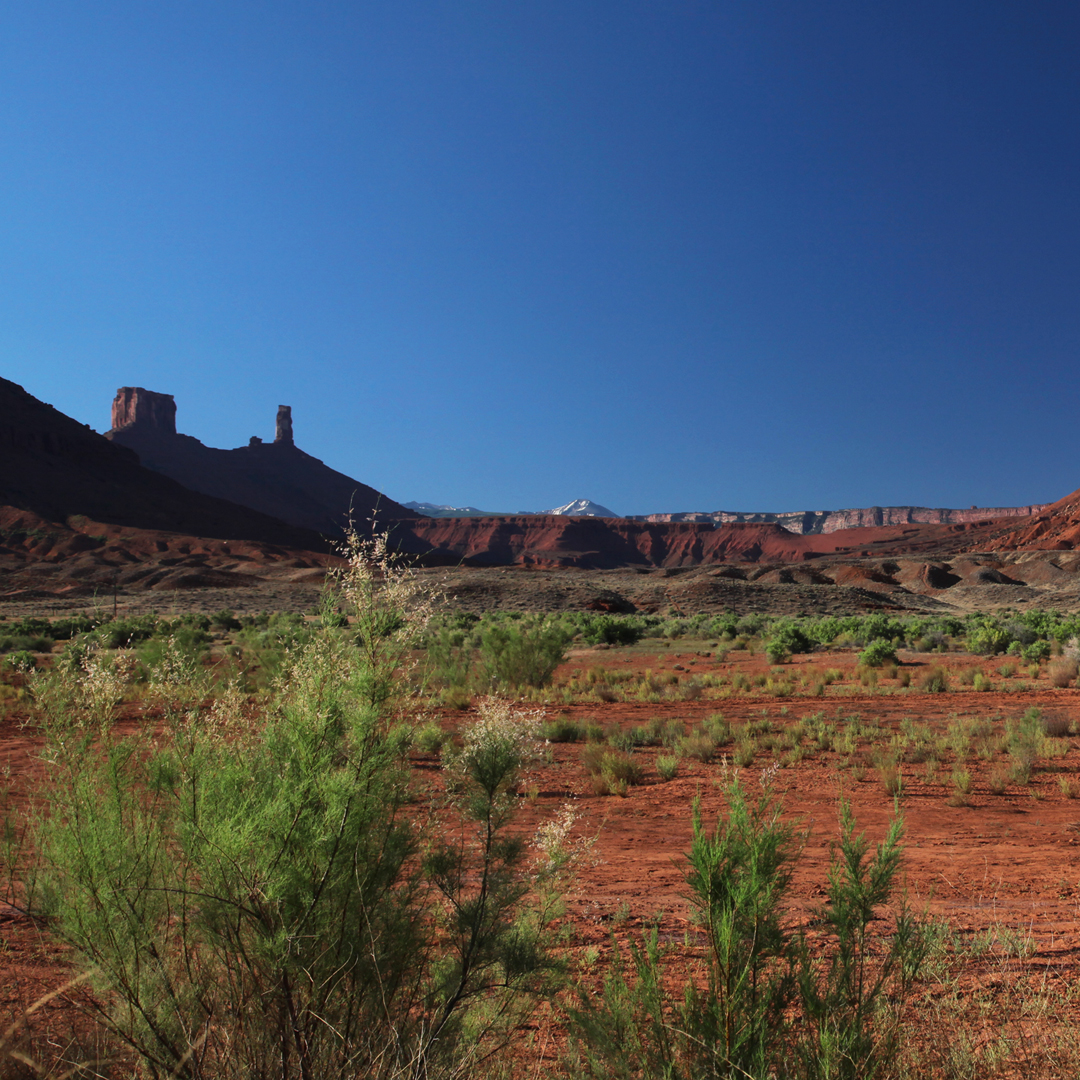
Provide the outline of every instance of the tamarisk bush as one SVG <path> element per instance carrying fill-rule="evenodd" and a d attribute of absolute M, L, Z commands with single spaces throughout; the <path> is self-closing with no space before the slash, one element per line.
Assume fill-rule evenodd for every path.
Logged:
<path fill-rule="evenodd" d="M 737 778 L 727 788 L 728 812 L 709 830 L 695 802 L 687 878 L 691 910 L 705 938 L 704 960 L 695 963 L 689 942 L 686 947 L 693 973 L 680 1000 L 669 989 L 668 950 L 661 947 L 657 928 L 629 948 L 629 959 L 616 947 L 615 967 L 598 1000 L 583 992 L 570 1016 L 577 1047 L 576 1075 L 624 1080 L 736 1080 L 795 1077 L 811 1080 L 853 1080 L 874 1076 L 890 1061 L 896 1046 L 898 1009 L 919 969 L 924 949 L 917 925 L 902 905 L 883 955 L 872 953 L 866 931 L 876 908 L 892 899 L 900 863 L 902 825 L 898 816 L 872 856 L 846 802 L 840 805 L 840 835 L 828 871 L 828 901 L 820 914 L 838 940 L 827 956 L 816 956 L 804 934 L 787 927 L 784 909 L 802 836 L 781 818 L 781 807 L 766 785 L 757 800 L 749 798 Z"/>
<path fill-rule="evenodd" d="M 198 703 L 168 712 L 165 732 L 122 739 L 98 713 L 95 724 L 72 725 L 63 710 L 42 710 L 52 774 L 48 805 L 37 822 L 40 902 L 89 974 L 102 1023 L 133 1052 L 147 1076 L 210 1080 L 312 1080 L 465 1076 L 504 1042 L 507 1032 L 555 973 L 545 942 L 566 860 L 551 830 L 538 854 L 507 830 L 514 809 L 511 794 L 532 737 L 532 720 L 490 703 L 455 761 L 451 797 L 424 827 L 404 756 L 412 735 L 389 711 L 401 688 L 401 666 L 430 609 L 405 569 L 395 566 L 380 541 L 368 546 L 354 538 L 334 604 L 345 603 L 352 620 L 347 629 L 330 621 L 291 653 L 264 717 L 252 717 L 238 694 L 225 694 L 208 710 Z M 73 667 L 66 676 L 77 685 L 90 674 Z"/>

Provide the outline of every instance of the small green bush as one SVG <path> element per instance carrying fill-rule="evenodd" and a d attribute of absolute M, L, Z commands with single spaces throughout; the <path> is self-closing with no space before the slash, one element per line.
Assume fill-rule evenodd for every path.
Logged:
<path fill-rule="evenodd" d="M 656 765 L 658 775 L 666 782 L 673 780 L 677 775 L 679 771 L 681 760 L 678 755 L 669 755 L 661 754 L 657 756 Z"/>
<path fill-rule="evenodd" d="M 875 639 L 858 655 L 858 664 L 878 669 L 888 664 L 895 664 L 897 660 L 896 648 L 890 642 L 883 639 Z"/>
<path fill-rule="evenodd" d="M 31 671 L 37 668 L 36 658 L 33 652 L 26 650 L 17 650 L 7 654 L 4 660 L 4 666 L 6 670 L 15 671 Z"/>
<path fill-rule="evenodd" d="M 642 636 L 642 628 L 635 621 L 606 614 L 583 617 L 582 638 L 589 644 L 630 645 L 636 643 Z"/>
<path fill-rule="evenodd" d="M 827 901 L 819 916 L 837 942 L 827 958 L 804 934 L 793 932 L 786 910 L 800 839 L 768 791 L 753 802 L 737 782 L 727 788 L 728 813 L 707 830 L 698 801 L 693 804 L 693 838 L 686 877 L 694 918 L 703 931 L 704 955 L 694 940 L 661 949 L 657 928 L 625 951 L 616 946 L 614 969 L 599 996 L 584 986 L 569 1017 L 581 1075 L 603 1080 L 634 1077 L 715 1080 L 774 1077 L 857 1080 L 886 1072 L 897 1051 L 906 996 L 927 954 L 926 937 L 901 900 L 893 934 L 881 950 L 868 932 L 876 911 L 893 900 L 901 859 L 902 822 L 896 817 L 873 853 L 864 834 L 857 834 L 849 804 L 842 802 L 840 839 L 828 870 Z M 683 995 L 670 993 L 673 978 L 685 983 Z"/>
<path fill-rule="evenodd" d="M 417 749 L 424 753 L 437 753 L 442 747 L 446 738 L 445 732 L 436 721 L 430 720 L 415 731 L 413 737 L 413 742 Z"/>
<path fill-rule="evenodd" d="M 491 687 L 511 690 L 543 687 L 549 682 L 555 670 L 565 657 L 571 634 L 560 625 L 546 621 L 531 625 L 516 625 L 492 626 L 483 633 L 480 649 L 480 661 L 484 679 Z"/>
<path fill-rule="evenodd" d="M 579 741 L 584 737 L 584 733 L 580 725 L 567 716 L 560 715 L 542 724 L 540 730 L 540 737 L 548 742 L 557 743 L 571 743 Z"/>

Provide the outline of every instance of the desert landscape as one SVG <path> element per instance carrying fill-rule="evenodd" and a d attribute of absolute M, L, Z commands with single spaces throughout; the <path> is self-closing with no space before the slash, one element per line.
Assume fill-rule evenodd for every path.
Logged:
<path fill-rule="evenodd" d="M 1080 492 L 1026 514 L 794 533 L 773 522 L 688 522 L 531 516 L 428 519 L 380 514 L 378 493 L 342 479 L 307 489 L 296 516 L 269 517 L 258 506 L 284 506 L 297 469 L 325 469 L 283 437 L 285 480 L 260 463 L 251 507 L 235 472 L 230 501 L 159 478 L 132 454 L 4 382 L 0 508 L 0 776 L 4 821 L 0 1062 L 10 1076 L 239 1075 L 291 1056 L 299 1069 L 326 1069 L 346 1047 L 351 1075 L 628 1075 L 627 1068 L 778 1068 L 776 1054 L 796 1055 L 806 1075 L 1065 1077 L 1080 1068 L 1076 983 L 1080 818 Z M 293 816 L 272 864 L 278 866 L 309 813 L 313 852 L 344 789 L 329 780 L 380 761 L 378 826 L 404 846 L 390 878 L 421 962 L 400 967 L 399 998 L 370 1013 L 371 972 L 341 958 L 344 940 L 289 911 L 289 889 L 240 845 L 228 874 L 178 826 L 182 803 L 239 769 L 199 814 L 211 849 L 260 814 Z M 738 904 L 705 888 L 704 853 L 719 866 L 712 890 L 770 871 Z M 386 934 L 356 926 L 371 955 L 390 965 Z M 153 836 L 183 877 L 137 853 Z M 269 959 L 278 934 L 295 935 L 295 959 Z M 118 402 L 150 401 L 159 420 L 166 395 L 119 392 Z M 294 768 L 300 802 L 267 778 Z M 750 854 L 771 842 L 780 856 L 766 872 Z M 337 537 L 305 529 L 304 520 L 342 522 Z M 316 970 L 337 948 L 336 976 L 321 983 Z M 356 893 L 344 893 L 338 918 L 356 918 Z M 370 1027 L 335 1041 L 347 1016 Z M 214 873 L 236 894 L 205 896 Z M 370 918 L 390 916 L 373 896 L 360 905 Z M 267 804 L 232 803 L 263 785 Z M 770 938 L 740 937 L 744 917 Z M 226 814 L 212 842 L 211 814 Z"/>

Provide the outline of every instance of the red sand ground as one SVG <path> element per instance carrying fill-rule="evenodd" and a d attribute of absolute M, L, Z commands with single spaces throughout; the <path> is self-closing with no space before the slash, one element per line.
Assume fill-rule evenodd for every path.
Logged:
<path fill-rule="evenodd" d="M 915 907 L 947 922 L 966 938 L 1001 926 L 1032 936 L 1038 950 L 1026 965 L 1048 988 L 1060 990 L 1061 1011 L 1055 1023 L 1074 1025 L 1080 1013 L 1071 995 L 1080 956 L 1080 879 L 1077 844 L 1080 839 L 1080 802 L 1064 796 L 1058 777 L 1080 777 L 1080 740 L 1072 736 L 1067 756 L 1041 761 L 1029 787 L 1011 785 L 1002 797 L 991 794 L 986 783 L 993 761 L 968 760 L 975 785 L 970 806 L 950 806 L 952 762 L 943 759 L 936 781 L 927 783 L 923 764 L 904 764 L 905 876 L 909 898 Z M 595 795 L 580 764 L 580 744 L 551 745 L 551 762 L 534 765 L 522 786 L 520 826 L 528 831 L 570 801 L 579 813 L 575 834 L 596 837 L 596 864 L 581 870 L 567 913 L 578 932 L 569 951 L 580 960 L 591 947 L 601 956 L 588 978 L 598 978 L 611 954 L 611 934 L 634 936 L 661 911 L 664 939 L 681 942 L 688 927 L 683 855 L 690 842 L 690 802 L 699 796 L 708 821 L 724 806 L 721 785 L 728 764 L 685 762 L 676 780 L 662 784 L 654 771 L 656 749 L 640 749 L 647 781 L 623 798 Z M 642 723 L 656 716 L 695 723 L 718 711 L 733 722 L 771 717 L 780 728 L 821 710 L 829 720 L 854 713 L 894 731 L 906 717 L 944 731 L 951 717 L 992 718 L 996 732 L 1034 704 L 1046 714 L 1080 721 L 1080 689 L 1053 690 L 1044 677 L 1026 691 L 1002 692 L 1002 687 L 1020 685 L 997 674 L 1003 658 L 901 656 L 910 663 L 978 667 L 991 677 L 996 691 L 902 692 L 886 679 L 876 695 L 846 681 L 829 688 L 824 698 L 735 695 L 725 700 L 595 703 L 549 708 L 549 716 L 564 711 L 575 719 L 594 718 L 606 726 Z M 805 925 L 823 899 L 829 847 L 838 835 L 837 803 L 841 795 L 851 800 L 859 825 L 875 840 L 883 836 L 894 807 L 869 759 L 860 775 L 840 766 L 842 754 L 818 753 L 778 772 L 775 783 L 791 817 L 809 832 L 793 888 L 792 920 Z M 0 1025 L 66 978 L 64 950 L 49 937 L 47 924 L 0 908 Z M 654 657 L 622 650 L 580 653 L 557 674 L 559 679 L 601 663 L 606 668 L 705 674 L 766 671 L 763 658 L 734 653 L 723 664 L 675 646 Z M 0 768 L 17 803 L 22 803 L 44 775 L 38 736 L 11 714 L 0 725 Z M 522 1071 L 535 1076 L 542 1056 L 550 1063 L 564 1042 L 558 1028 L 543 1011 L 519 1047 Z M 61 997 L 35 1018 L 35 1030 L 60 1036 L 82 1025 L 73 1006 Z M 970 977 L 998 987 L 1006 1008 L 1013 978 L 992 949 Z M 798 657 L 786 670 L 834 667 L 853 674 L 852 653 Z M 741 775 L 752 790 L 772 755 L 763 755 Z M 437 760 L 417 753 L 415 767 L 429 777 Z M 979 1038 L 990 1039 L 1000 1018 L 983 1017 Z M 443 720 L 450 729 L 468 719 L 468 713 L 448 713 Z M 1029 1050 L 1046 1032 L 1028 1025 Z M 135 707 L 127 723 L 142 723 Z M 920 1009 L 934 1005 L 930 990 Z M 1026 1064 L 1015 1074 L 1032 1075 Z"/>

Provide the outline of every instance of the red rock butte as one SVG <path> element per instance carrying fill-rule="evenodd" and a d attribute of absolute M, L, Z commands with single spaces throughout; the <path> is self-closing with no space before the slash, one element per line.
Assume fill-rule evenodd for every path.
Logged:
<path fill-rule="evenodd" d="M 201 493 L 224 499 L 272 516 L 288 524 L 333 537 L 341 537 L 350 522 L 361 532 L 371 529 L 372 523 L 419 519 L 420 515 L 398 504 L 367 485 L 332 469 L 295 445 L 291 406 L 279 405 L 275 419 L 275 436 L 272 443 L 252 435 L 247 445 L 233 449 L 210 448 L 193 437 L 176 432 L 176 404 L 173 396 L 139 387 L 121 387 L 112 402 L 112 428 L 107 434 L 108 439 L 135 452 L 144 466 Z"/>

